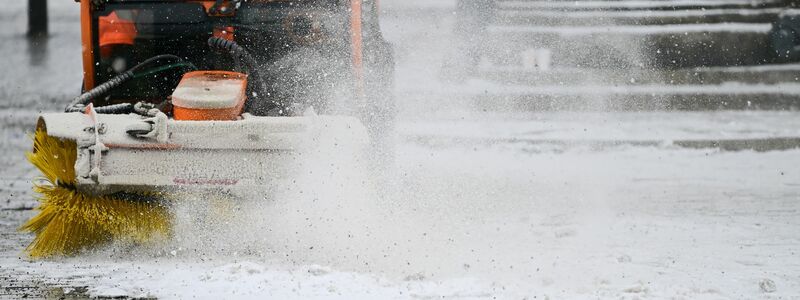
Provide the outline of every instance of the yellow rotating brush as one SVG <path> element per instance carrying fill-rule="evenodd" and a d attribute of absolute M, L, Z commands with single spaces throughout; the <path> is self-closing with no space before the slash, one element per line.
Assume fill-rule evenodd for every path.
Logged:
<path fill-rule="evenodd" d="M 171 216 L 165 204 L 152 195 L 140 195 L 136 197 L 124 197 L 116 194 L 99 196 L 83 193 L 76 188 L 76 177 L 74 167 L 77 157 L 77 147 L 74 141 L 64 140 L 49 136 L 42 130 L 37 130 L 34 136 L 34 151 L 27 154 L 27 159 L 42 172 L 44 182 L 35 184 L 34 189 L 40 196 L 39 214 L 22 226 L 20 230 L 35 233 L 34 241 L 27 247 L 28 254 L 34 258 L 73 255 L 83 250 L 102 245 L 114 241 L 127 241 L 137 243 L 147 243 L 155 238 L 168 236 L 171 228 Z"/>

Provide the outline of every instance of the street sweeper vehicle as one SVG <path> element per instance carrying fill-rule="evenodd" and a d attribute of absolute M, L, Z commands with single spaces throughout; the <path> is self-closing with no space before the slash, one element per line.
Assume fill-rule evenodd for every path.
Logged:
<path fill-rule="evenodd" d="M 390 93 L 393 75 L 392 54 L 378 27 L 378 0 L 80 0 L 83 79 L 82 94 L 71 101 L 63 113 L 45 113 L 40 116 L 34 136 L 34 146 L 27 158 L 41 171 L 44 178 L 33 187 L 40 196 L 39 213 L 20 228 L 36 235 L 27 251 L 33 258 L 69 255 L 117 240 L 143 243 L 170 235 L 171 217 L 170 206 L 178 194 L 227 195 L 238 190 L 261 190 L 273 188 L 291 175 L 291 169 L 332 130 L 351 139 L 368 141 L 379 152 L 391 148 L 387 132 L 391 127 L 395 109 Z"/>

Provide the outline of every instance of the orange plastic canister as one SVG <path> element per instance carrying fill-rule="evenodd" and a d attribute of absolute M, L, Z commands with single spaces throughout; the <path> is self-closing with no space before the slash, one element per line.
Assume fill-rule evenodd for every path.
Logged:
<path fill-rule="evenodd" d="M 220 71 L 196 71 L 185 73 L 172 95 L 174 120 L 235 120 L 241 115 L 246 98 L 247 75 L 238 72 Z"/>

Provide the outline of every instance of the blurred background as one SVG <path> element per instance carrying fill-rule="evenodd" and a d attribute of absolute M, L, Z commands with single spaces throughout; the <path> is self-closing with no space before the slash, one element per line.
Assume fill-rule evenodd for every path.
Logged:
<path fill-rule="evenodd" d="M 797 11 L 786 1 L 485 1 L 404 1 L 402 5 L 387 1 L 384 19 L 386 34 L 397 43 L 402 78 L 410 73 L 437 72 L 436 78 L 449 84 L 447 89 L 425 87 L 432 78 L 415 77 L 418 81 L 400 80 L 399 90 L 413 98 L 448 100 L 455 98 L 470 98 L 467 103 L 479 108 L 537 111 L 548 110 L 739 110 L 745 109 L 774 110 L 791 109 L 797 106 L 797 68 L 798 54 Z M 412 24 L 394 24 L 401 20 L 420 20 Z M 411 69 L 410 65 L 426 66 L 421 69 Z"/>
<path fill-rule="evenodd" d="M 796 108 L 798 45 L 798 13 L 791 1 L 722 0 L 694 1 L 663 0 L 643 1 L 527 1 L 387 0 L 381 3 L 383 33 L 394 45 L 398 65 L 396 94 L 402 107 L 417 107 L 418 102 L 480 109 L 526 111 L 561 110 L 780 110 Z M 13 103 L 47 102 L 46 98 L 60 98 L 77 92 L 66 87 L 80 77 L 78 7 L 69 1 L 17 1 L 3 13 L 4 54 L 9 57 L 2 65 L 7 69 L 20 67 L 46 76 L 5 76 L 2 85 L 3 98 Z"/>

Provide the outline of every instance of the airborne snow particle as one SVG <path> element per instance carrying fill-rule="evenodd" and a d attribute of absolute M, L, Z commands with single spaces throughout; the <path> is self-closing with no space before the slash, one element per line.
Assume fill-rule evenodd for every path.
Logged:
<path fill-rule="evenodd" d="M 775 282 L 770 279 L 762 279 L 759 283 L 760 289 L 762 292 L 767 293 L 772 293 L 776 291 L 776 287 Z"/>

